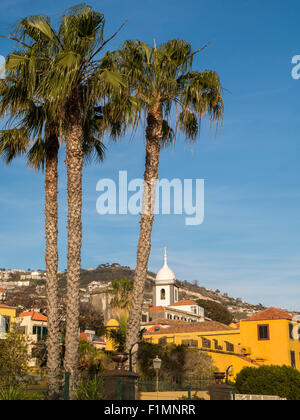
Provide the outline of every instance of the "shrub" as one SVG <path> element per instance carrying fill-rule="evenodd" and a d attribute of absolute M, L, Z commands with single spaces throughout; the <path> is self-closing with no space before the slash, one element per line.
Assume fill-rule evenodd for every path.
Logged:
<path fill-rule="evenodd" d="M 163 346 L 146 342 L 142 342 L 139 347 L 138 358 L 138 373 L 143 377 L 151 378 L 156 376 L 153 366 L 153 359 L 158 355 L 162 362 L 160 373 L 160 377 L 166 379 L 172 377 L 208 376 L 212 375 L 216 368 L 211 357 L 205 353 L 195 349 L 182 345 L 171 344 L 166 346 Z"/>
<path fill-rule="evenodd" d="M 96 375 L 88 377 L 83 377 L 80 382 L 76 397 L 77 397 L 77 400 L 85 401 L 88 400 L 103 400 L 103 380 L 100 376 Z"/>
<path fill-rule="evenodd" d="M 27 371 L 28 355 L 28 344 L 18 325 L 14 324 L 11 332 L 7 334 L 5 340 L 0 340 L 0 385 L 9 385 L 16 382 L 17 378 L 25 376 Z"/>
<path fill-rule="evenodd" d="M 91 343 L 84 341 L 80 341 L 79 348 L 79 369 L 84 372 L 94 373 L 98 372 L 98 373 L 106 370 L 114 368 L 114 364 L 109 356 L 103 351 L 95 348 Z"/>
<path fill-rule="evenodd" d="M 38 400 L 42 400 L 45 398 L 42 394 L 30 392 L 25 389 L 22 385 L 10 384 L 11 385 L 3 386 L 3 384 L 0 388 L 0 401 L 5 401 L 9 400 L 10 401 Z"/>
<path fill-rule="evenodd" d="M 237 376 L 235 386 L 237 392 L 242 394 L 263 395 L 277 396 L 291 400 L 300 400 L 300 372 L 291 367 L 285 366 L 263 366 L 259 368 L 244 368 Z"/>

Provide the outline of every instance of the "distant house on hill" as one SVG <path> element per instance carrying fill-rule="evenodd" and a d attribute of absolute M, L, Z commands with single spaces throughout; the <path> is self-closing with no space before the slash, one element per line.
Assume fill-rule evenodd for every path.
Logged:
<path fill-rule="evenodd" d="M 19 315 L 17 321 L 27 337 L 28 337 L 29 343 L 28 350 L 28 354 L 31 356 L 33 347 L 38 343 L 43 342 L 45 343 L 47 337 L 48 331 L 48 320 L 46 316 L 38 312 L 34 311 L 24 312 Z M 34 367 L 38 364 L 36 358 L 31 357 L 29 363 L 29 367 Z"/>
<path fill-rule="evenodd" d="M 6 291 L 2 288 L 0 288 L 0 301 L 1 301 L 3 302 L 6 298 L 7 294 L 6 296 Z"/>

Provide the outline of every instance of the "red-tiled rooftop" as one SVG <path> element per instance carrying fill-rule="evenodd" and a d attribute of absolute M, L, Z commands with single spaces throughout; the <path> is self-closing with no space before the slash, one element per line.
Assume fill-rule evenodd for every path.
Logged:
<path fill-rule="evenodd" d="M 0 308 L 13 309 L 17 309 L 15 307 L 9 306 L 5 304 L 1 303 L 0 304 Z"/>
<path fill-rule="evenodd" d="M 291 320 L 293 319 L 292 315 L 285 311 L 277 308 L 271 307 L 259 312 L 248 318 L 242 320 L 242 322 L 249 321 L 257 321 L 274 320 L 278 320 L 282 319 Z"/>
<path fill-rule="evenodd" d="M 151 307 L 149 308 L 149 312 L 160 312 L 164 311 L 164 307 L 160 306 L 156 307 Z"/>
<path fill-rule="evenodd" d="M 2 288 L 0 288 L 0 293 L 5 293 L 5 290 Z"/>
<path fill-rule="evenodd" d="M 220 331 L 238 331 L 233 328 L 215 321 L 210 321 L 208 322 L 182 323 L 181 322 L 177 325 L 173 325 L 167 328 L 158 326 L 157 324 L 156 329 L 159 328 L 159 331 L 151 332 L 150 334 L 166 334 L 185 333 L 198 333 Z M 146 335 L 150 333 L 147 332 L 143 335 Z"/>
<path fill-rule="evenodd" d="M 182 300 L 180 301 L 175 303 L 169 306 L 183 306 L 198 305 L 195 301 L 189 300 Z"/>
<path fill-rule="evenodd" d="M 83 341 L 88 341 L 88 337 L 86 333 L 82 332 L 80 334 L 80 340 Z"/>
<path fill-rule="evenodd" d="M 32 311 L 28 312 L 24 312 L 19 315 L 19 317 L 25 317 L 30 316 L 32 320 L 36 321 L 40 321 L 47 322 L 48 320 L 48 318 L 42 314 L 38 312 Z"/>

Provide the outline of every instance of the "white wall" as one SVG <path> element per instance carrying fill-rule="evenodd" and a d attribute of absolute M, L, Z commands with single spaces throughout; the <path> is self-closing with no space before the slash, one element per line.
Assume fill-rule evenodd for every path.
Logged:
<path fill-rule="evenodd" d="M 161 285 L 163 286 L 156 286 L 156 306 L 161 306 L 166 307 L 164 306 L 169 306 L 171 301 L 170 292 L 170 286 L 166 285 L 167 286 Z M 165 295 L 166 299 L 165 300 L 161 300 L 161 290 L 164 289 L 165 291 Z"/>

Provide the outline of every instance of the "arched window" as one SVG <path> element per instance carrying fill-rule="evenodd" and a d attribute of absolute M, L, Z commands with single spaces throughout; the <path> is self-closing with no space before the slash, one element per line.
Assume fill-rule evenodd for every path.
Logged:
<path fill-rule="evenodd" d="M 161 300 L 165 300 L 166 298 L 166 293 L 165 289 L 161 289 Z"/>

